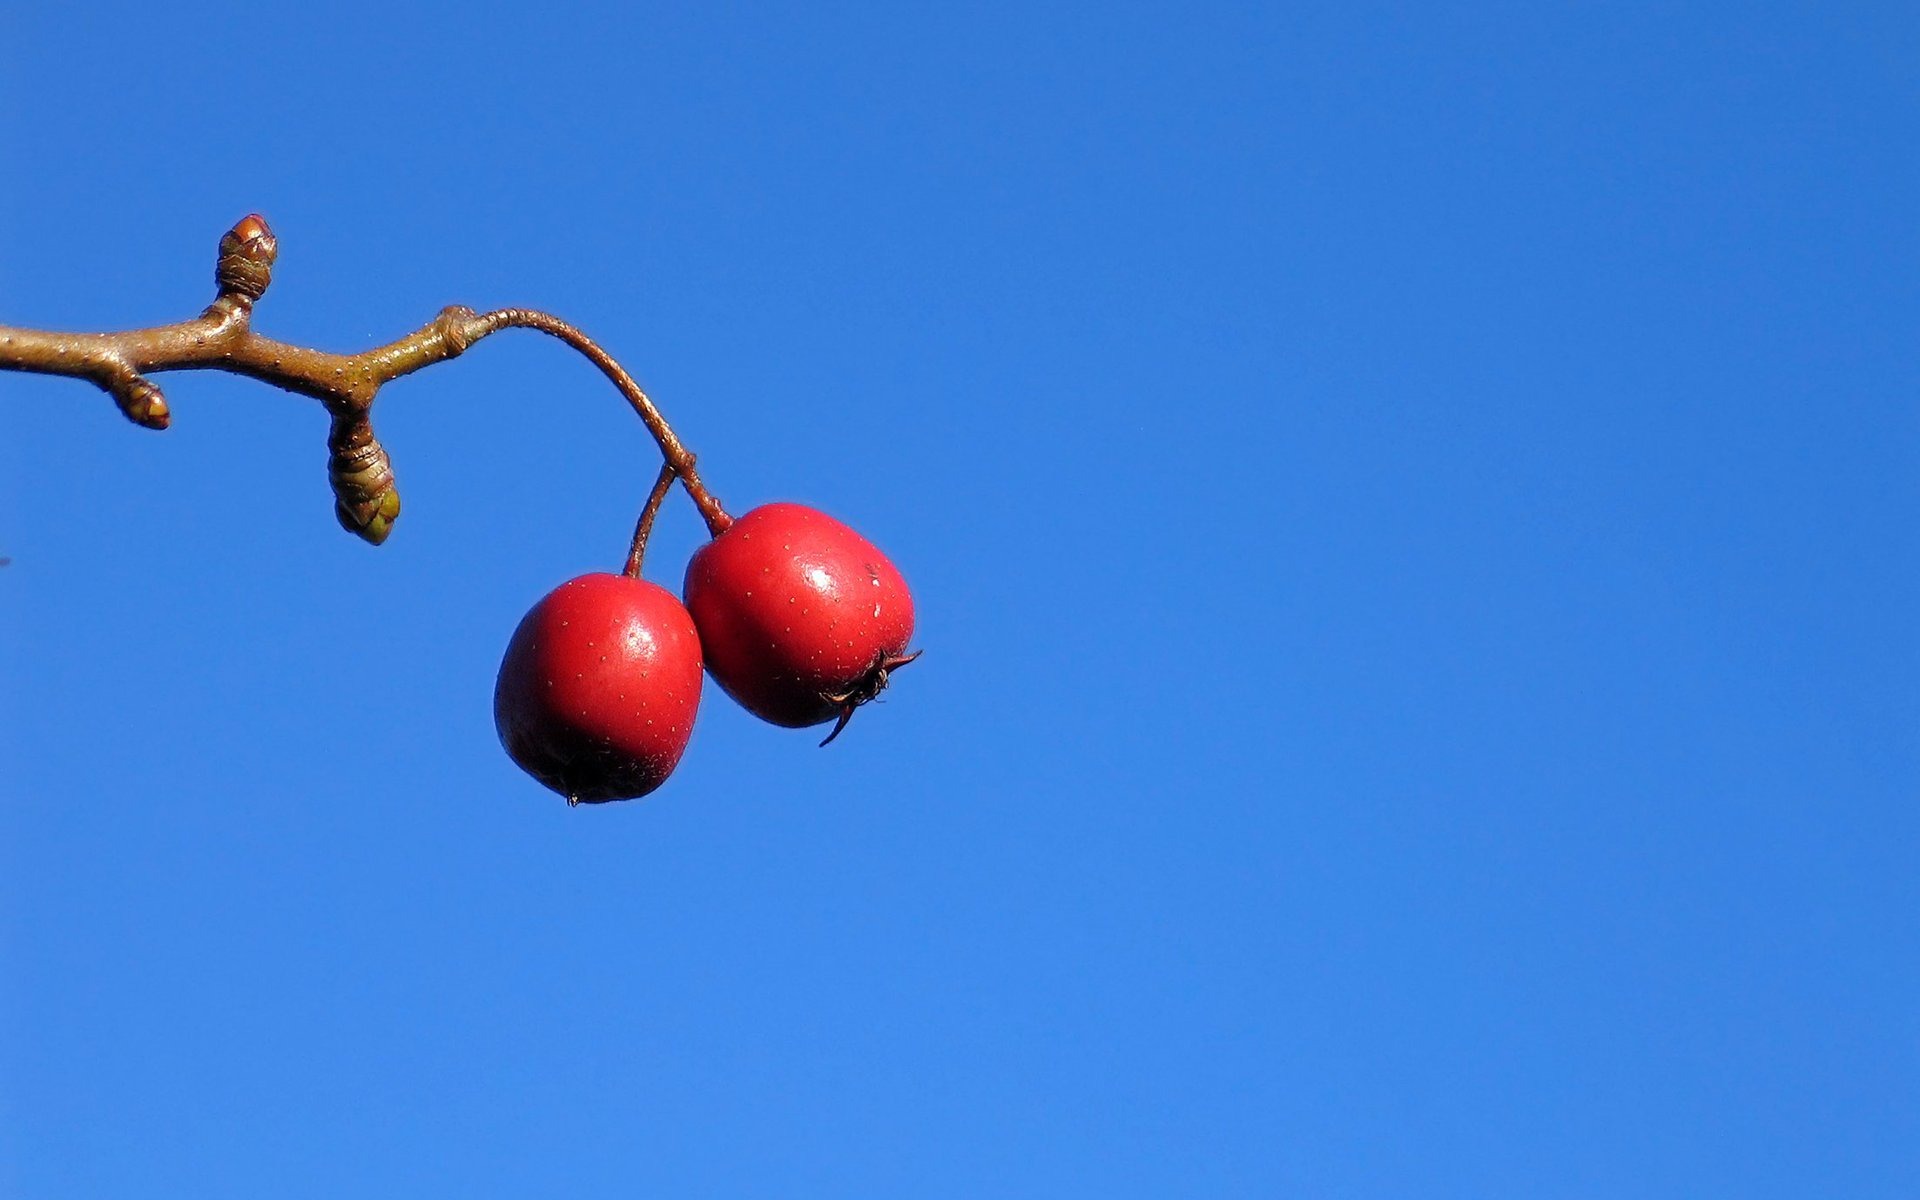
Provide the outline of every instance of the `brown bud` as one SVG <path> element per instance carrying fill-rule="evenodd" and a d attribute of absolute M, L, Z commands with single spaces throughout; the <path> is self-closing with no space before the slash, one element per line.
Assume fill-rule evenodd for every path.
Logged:
<path fill-rule="evenodd" d="M 277 255 L 277 241 L 263 217 L 251 213 L 242 219 L 221 238 L 216 270 L 216 282 L 221 296 L 238 296 L 250 303 L 262 297 L 270 282 L 272 265 Z"/>
<path fill-rule="evenodd" d="M 329 477 L 336 499 L 335 515 L 342 527 L 376 546 L 385 541 L 401 509 L 388 454 L 373 433 L 369 418 L 363 413 L 350 413 L 336 416 L 329 437 Z"/>
<path fill-rule="evenodd" d="M 170 409 L 159 387 L 145 378 L 129 371 L 105 381 L 107 389 L 124 415 L 133 422 L 149 429 L 165 430 L 170 422 Z"/>
<path fill-rule="evenodd" d="M 261 239 L 272 240 L 272 234 L 264 218 L 260 214 L 252 213 L 241 219 L 230 232 L 243 243 L 256 241 Z"/>

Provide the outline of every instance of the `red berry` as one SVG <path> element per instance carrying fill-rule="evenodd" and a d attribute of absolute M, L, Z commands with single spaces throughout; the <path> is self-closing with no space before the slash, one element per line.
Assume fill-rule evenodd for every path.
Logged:
<path fill-rule="evenodd" d="M 701 643 L 688 612 L 671 593 L 655 584 L 621 575 L 589 574 L 566 582 L 542 599 L 520 622 L 506 652 L 497 681 L 494 718 L 503 746 L 515 762 L 541 783 L 576 803 L 638 798 L 654 790 L 671 774 L 689 743 L 702 685 Z"/>
<path fill-rule="evenodd" d="M 688 567 L 684 593 L 714 680 L 747 710 L 772 723 L 796 728 L 838 719 L 835 737 L 858 705 L 874 698 L 887 684 L 888 674 L 918 656 L 905 653 L 914 628 L 914 606 L 904 578 L 883 553 L 847 526 L 817 510 L 791 503 L 774 503 L 749 511 L 695 554 Z"/>

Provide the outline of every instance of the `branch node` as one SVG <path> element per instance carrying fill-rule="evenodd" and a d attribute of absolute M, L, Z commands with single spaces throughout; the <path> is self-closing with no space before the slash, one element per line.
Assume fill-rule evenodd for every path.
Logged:
<path fill-rule="evenodd" d="M 242 219 L 221 238 L 216 268 L 216 281 L 221 297 L 237 297 L 249 305 L 263 295 L 271 281 L 271 268 L 277 256 L 277 240 L 262 216 L 251 214 Z"/>
<path fill-rule="evenodd" d="M 465 352 L 477 338 L 473 328 L 477 315 L 476 311 L 468 306 L 454 305 L 443 309 L 436 318 L 436 325 L 449 357 L 456 357 Z"/>

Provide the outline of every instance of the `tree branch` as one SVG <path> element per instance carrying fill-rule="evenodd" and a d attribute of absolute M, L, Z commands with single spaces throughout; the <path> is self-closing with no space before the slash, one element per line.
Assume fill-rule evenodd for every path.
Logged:
<path fill-rule="evenodd" d="M 169 371 L 212 369 L 245 375 L 321 401 L 331 414 L 329 474 L 336 494 L 336 511 L 344 527 L 376 545 L 385 540 L 400 509 L 389 458 L 371 429 L 370 409 L 380 388 L 387 382 L 459 355 L 478 340 L 506 328 L 528 328 L 556 337 L 591 360 L 628 400 L 659 446 L 668 472 L 684 486 L 714 536 L 724 531 L 732 520 L 698 477 L 693 458 L 648 396 L 612 356 L 574 326 L 548 314 L 528 309 L 504 309 L 481 314 L 460 305 L 444 308 L 433 321 L 397 341 L 350 356 L 277 342 L 251 329 L 252 307 L 269 286 L 278 244 L 263 218 L 250 214 L 221 239 L 216 269 L 217 299 L 197 318 L 176 324 L 110 333 L 63 333 L 0 326 L 0 368 L 88 379 L 106 391 L 129 419 L 147 428 L 166 429 L 172 415 L 162 392 L 147 376 Z"/>

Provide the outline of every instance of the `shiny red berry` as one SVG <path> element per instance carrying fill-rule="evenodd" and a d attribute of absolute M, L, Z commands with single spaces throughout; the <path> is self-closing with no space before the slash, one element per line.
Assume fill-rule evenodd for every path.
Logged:
<path fill-rule="evenodd" d="M 660 787 L 677 765 L 691 737 L 702 684 L 701 646 L 689 613 L 671 593 L 655 584 L 621 575 L 591 574 L 570 580 L 547 595 L 520 622 L 506 652 L 496 685 L 495 721 L 503 746 L 515 762 L 541 783 L 575 803 L 638 798 Z"/>
<path fill-rule="evenodd" d="M 914 629 L 914 604 L 903 576 L 884 554 L 848 526 L 814 509 L 792 503 L 774 503 L 747 512 L 696 553 L 688 566 L 684 594 L 705 651 L 707 668 L 719 685 L 747 710 L 774 724 L 798 728 L 838 720 L 829 742 L 857 709 L 887 686 L 889 674 L 918 656 L 906 651 Z"/>

